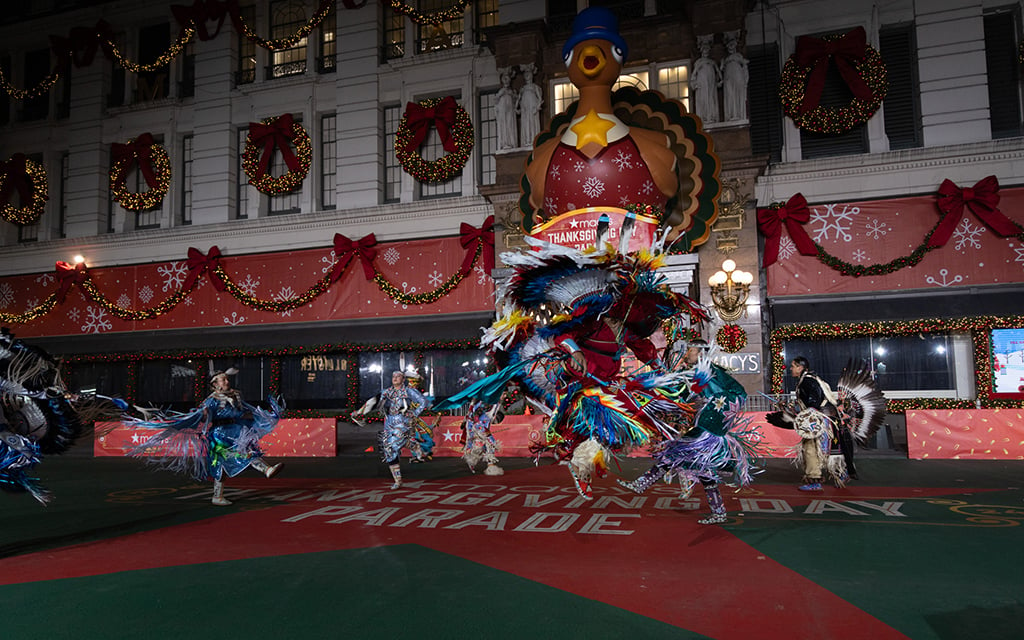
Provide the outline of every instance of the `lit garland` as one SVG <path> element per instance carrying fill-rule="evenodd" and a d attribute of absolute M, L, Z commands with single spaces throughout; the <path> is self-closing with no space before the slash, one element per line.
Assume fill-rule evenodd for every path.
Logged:
<path fill-rule="evenodd" d="M 334 6 L 334 0 L 322 0 L 318 9 L 311 18 L 292 35 L 278 39 L 266 40 L 254 33 L 244 21 L 239 14 L 232 13 L 232 18 L 237 30 L 245 37 L 259 46 L 271 51 L 278 51 L 294 47 L 324 20 Z"/>
<path fill-rule="evenodd" d="M 748 342 L 748 338 L 744 329 L 735 324 L 728 324 L 717 330 L 715 341 L 726 353 L 736 353 L 745 347 Z"/>
<path fill-rule="evenodd" d="M 115 158 L 109 174 L 111 198 L 125 209 L 137 212 L 145 211 L 155 208 L 161 204 L 169 189 L 172 170 L 167 151 L 160 145 L 152 142 L 152 136 L 146 134 L 130 141 L 127 145 L 115 145 Z M 138 170 L 146 173 L 142 163 L 147 163 L 151 171 L 153 185 L 147 175 L 146 181 L 150 188 L 144 192 L 129 192 L 126 187 L 126 176 L 133 163 L 138 163 Z"/>
<path fill-rule="evenodd" d="M 468 161 L 474 142 L 473 126 L 470 117 L 463 107 L 455 103 L 454 121 L 451 125 L 450 132 L 454 145 L 454 150 L 433 161 L 428 161 L 423 158 L 416 145 L 412 144 L 414 133 L 410 123 L 410 111 L 414 106 L 429 111 L 450 98 L 430 99 L 410 104 L 400 122 L 395 139 L 396 158 L 404 170 L 420 182 L 433 183 L 444 182 L 451 179 L 460 173 Z"/>
<path fill-rule="evenodd" d="M 267 155 L 272 153 L 273 146 L 261 147 L 254 142 L 253 125 L 250 125 L 250 131 L 247 136 L 243 156 L 243 167 L 251 185 L 261 192 L 270 195 L 278 195 L 291 192 L 300 187 L 308 173 L 312 162 L 312 144 L 309 136 L 301 124 L 292 120 L 290 113 L 285 115 L 262 120 L 260 124 L 267 128 L 287 129 L 288 133 L 278 137 L 279 142 L 284 136 L 296 146 L 295 166 L 278 178 L 273 177 L 267 169 L 270 159 Z M 280 150 L 287 160 L 292 153 L 283 145 Z M 269 132 L 262 135 L 273 135 Z"/>
<path fill-rule="evenodd" d="M 42 317 L 51 312 L 56 305 L 57 301 L 57 294 L 53 293 L 48 296 L 41 303 L 21 314 L 8 313 L 0 311 L 0 323 L 7 324 L 22 324 L 27 323 Z"/>
<path fill-rule="evenodd" d="M 993 376 L 989 343 L 989 333 L 992 329 L 1003 328 L 1024 327 L 1024 315 L 1008 316 L 985 316 L 949 319 L 938 318 L 908 321 L 864 322 L 844 324 L 831 323 L 788 325 L 777 328 L 771 334 L 769 341 L 771 364 L 771 393 L 778 394 L 783 393 L 786 362 L 781 356 L 784 342 L 791 339 L 806 339 L 851 338 L 881 335 L 885 336 L 912 335 L 920 333 L 930 333 L 971 332 L 974 345 L 975 385 L 977 395 L 983 407 L 1024 407 L 1022 401 L 992 397 Z M 918 409 L 969 408 L 975 405 L 969 400 L 945 398 L 916 398 L 912 399 L 887 400 L 887 410 L 891 413 L 901 413 L 909 408 Z"/>
<path fill-rule="evenodd" d="M 42 214 L 48 197 L 47 173 L 44 166 L 26 157 L 22 154 L 16 154 L 6 163 L 0 163 L 6 165 L 6 170 L 0 173 L 0 192 L 18 190 L 10 182 L 14 180 L 27 179 L 30 184 L 25 185 L 31 192 L 28 203 L 22 201 L 20 207 L 16 207 L 8 201 L 3 202 L 2 216 L 5 221 L 15 224 L 26 225 L 33 224 L 38 221 Z M 22 176 L 12 175 L 12 172 L 21 172 L 23 163 L 23 172 Z"/>
<path fill-rule="evenodd" d="M 137 321 L 153 319 L 172 310 L 186 298 L 196 286 L 195 281 L 191 288 L 178 290 L 156 305 L 141 309 L 133 309 L 122 307 L 109 299 L 96 287 L 91 278 L 87 276 L 79 285 L 89 299 L 117 317 L 124 320 Z"/>
<path fill-rule="evenodd" d="M 0 64 L 0 86 L 13 98 L 17 100 L 23 100 L 38 97 L 48 92 L 58 80 L 60 76 L 59 72 L 55 70 L 38 83 L 36 86 L 28 89 L 20 89 L 11 84 L 7 79 Z"/>
<path fill-rule="evenodd" d="M 405 15 L 414 23 L 422 25 L 426 24 L 437 25 L 441 23 L 459 19 L 464 15 L 466 8 L 469 4 L 469 0 L 456 0 L 451 7 L 442 10 L 427 14 L 422 13 L 402 0 L 389 0 L 390 7 L 395 13 Z"/>
<path fill-rule="evenodd" d="M 376 271 L 374 277 L 374 281 L 383 292 L 398 303 L 415 305 L 428 304 L 436 302 L 453 291 L 469 272 L 459 270 L 432 291 L 419 294 L 408 294 L 402 291 L 389 282 L 384 275 Z M 476 263 L 482 250 L 482 245 L 478 244 L 471 266 Z"/>
<path fill-rule="evenodd" d="M 887 69 L 878 51 L 869 45 L 865 45 L 863 58 L 855 64 L 855 70 L 870 90 L 870 99 L 853 97 L 848 105 L 841 107 L 823 107 L 817 104 L 811 110 L 801 111 L 806 95 L 808 79 L 813 67 L 800 67 L 796 60 L 796 54 L 791 55 L 784 66 L 780 80 L 779 95 L 785 112 L 799 128 L 816 133 L 837 134 L 845 132 L 867 121 L 879 108 L 887 92 Z M 834 34 L 823 38 L 826 42 L 840 40 L 843 35 Z"/>
<path fill-rule="evenodd" d="M 140 64 L 127 59 L 113 40 L 106 40 L 103 45 L 123 68 L 135 74 L 155 71 L 167 66 L 182 52 L 195 34 L 194 28 L 188 26 L 169 47 L 167 51 L 158 56 L 154 62 L 147 64 Z"/>
<path fill-rule="evenodd" d="M 245 306 L 258 310 L 279 313 L 290 311 L 309 304 L 322 295 L 329 289 L 331 283 L 329 274 L 317 282 L 301 295 L 283 300 L 263 300 L 244 291 L 219 265 L 215 270 L 216 275 L 220 277 L 224 283 L 227 291 L 237 300 Z"/>

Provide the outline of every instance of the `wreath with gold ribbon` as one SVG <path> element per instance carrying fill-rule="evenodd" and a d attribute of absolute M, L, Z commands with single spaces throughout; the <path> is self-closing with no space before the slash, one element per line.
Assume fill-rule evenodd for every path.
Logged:
<path fill-rule="evenodd" d="M 396 158 L 405 171 L 421 182 L 436 183 L 448 181 L 460 173 L 466 164 L 474 143 L 474 134 L 471 120 L 467 112 L 450 96 L 439 99 L 429 99 L 414 103 L 408 103 L 396 134 L 395 143 Z M 431 126 L 436 127 L 446 154 L 434 161 L 426 161 L 418 151 Z"/>
<path fill-rule="evenodd" d="M 270 195 L 278 195 L 291 192 L 300 187 L 308 173 L 312 162 L 312 144 L 309 136 L 300 123 L 294 121 L 290 113 L 279 116 L 265 119 L 258 123 L 250 123 L 242 160 L 244 170 L 251 185 L 261 192 Z M 275 148 L 279 150 L 289 171 L 278 177 L 273 177 L 268 171 Z M 290 144 L 295 146 L 295 153 L 291 152 Z"/>
<path fill-rule="evenodd" d="M 116 143 L 112 144 L 112 164 L 110 172 L 110 186 L 112 199 L 125 209 L 138 212 L 152 209 L 160 205 L 168 191 L 171 178 L 171 167 L 168 155 L 161 145 L 156 144 L 151 134 L 145 133 L 125 144 Z M 129 192 L 125 184 L 127 175 L 131 167 L 136 162 L 149 190 L 142 192 Z"/>
<path fill-rule="evenodd" d="M 867 121 L 878 109 L 886 95 L 888 86 L 886 67 L 878 51 L 866 42 L 866 33 L 861 26 L 843 35 L 838 34 L 817 38 L 803 35 L 798 41 L 795 53 L 790 56 L 783 68 L 779 91 L 781 102 L 786 114 L 802 129 L 816 133 L 838 134 L 843 133 Z M 853 96 L 847 105 L 839 107 L 826 107 L 819 105 L 830 60 L 834 63 Z"/>
<path fill-rule="evenodd" d="M 16 153 L 6 162 L 0 162 L 0 200 L 3 204 L 2 213 L 3 219 L 11 223 L 25 225 L 34 224 L 41 217 L 47 197 L 47 177 L 45 169 L 41 164 L 27 158 L 24 154 Z M 21 206 L 16 207 L 8 201 L 14 192 L 18 193 Z"/>
<path fill-rule="evenodd" d="M 747 334 L 743 328 L 735 324 L 726 324 L 717 331 L 715 340 L 722 350 L 728 353 L 736 353 L 745 347 L 748 342 Z"/>

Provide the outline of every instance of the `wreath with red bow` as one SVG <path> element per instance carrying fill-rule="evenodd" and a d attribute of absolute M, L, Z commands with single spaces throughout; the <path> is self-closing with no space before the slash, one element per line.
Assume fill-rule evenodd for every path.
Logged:
<path fill-rule="evenodd" d="M 110 186 L 112 199 L 125 209 L 138 212 L 152 209 L 160 205 L 167 193 L 171 178 L 171 167 L 168 155 L 161 145 L 155 143 L 151 134 L 145 133 L 125 144 L 116 143 L 112 144 L 112 164 L 110 172 Z M 126 177 L 133 163 L 136 163 L 148 187 L 146 192 L 130 192 L 126 187 Z"/>
<path fill-rule="evenodd" d="M 3 219 L 14 224 L 28 225 L 37 222 L 42 214 L 47 197 L 47 176 L 44 166 L 16 152 L 7 162 L 0 162 L 0 200 L 3 204 L 2 213 Z M 20 207 L 16 207 L 8 201 L 15 191 L 20 199 Z"/>
<path fill-rule="evenodd" d="M 405 171 L 421 182 L 436 183 L 448 181 L 460 173 L 468 161 L 474 142 L 473 126 L 469 114 L 450 96 L 439 99 L 429 99 L 414 103 L 408 103 L 396 134 L 395 143 L 396 158 Z M 426 161 L 418 151 L 432 125 L 437 129 L 444 149 L 448 153 L 433 161 Z"/>
<path fill-rule="evenodd" d="M 779 91 L 781 101 L 786 114 L 802 129 L 816 133 L 841 134 L 867 121 L 879 108 L 887 92 L 887 69 L 878 51 L 866 42 L 866 32 L 861 26 L 844 35 L 836 34 L 819 38 L 804 36 L 799 38 L 795 53 L 790 56 L 783 68 Z M 853 95 L 849 104 L 841 107 L 824 107 L 819 105 L 830 60 L 835 62 L 839 72 Z"/>
<path fill-rule="evenodd" d="M 745 347 L 748 342 L 747 334 L 743 328 L 735 324 L 727 324 L 719 329 L 716 334 L 716 341 L 722 350 L 728 353 L 736 353 Z"/>
<path fill-rule="evenodd" d="M 290 113 L 279 116 L 265 119 L 258 123 L 250 123 L 242 160 L 244 170 L 251 185 L 261 192 L 270 195 L 278 195 L 291 192 L 300 187 L 310 169 L 312 158 L 312 144 L 309 136 L 300 123 L 294 121 Z M 268 170 L 275 148 L 280 151 L 289 171 L 276 178 L 269 174 Z M 291 150 L 289 144 L 294 144 L 295 154 Z"/>

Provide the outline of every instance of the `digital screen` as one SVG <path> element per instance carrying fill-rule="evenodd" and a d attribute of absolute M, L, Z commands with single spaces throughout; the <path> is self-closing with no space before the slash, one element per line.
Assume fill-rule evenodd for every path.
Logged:
<path fill-rule="evenodd" d="M 992 351 L 993 387 L 992 392 L 998 394 L 1013 394 L 1024 395 L 1024 328 L 1014 328 L 1010 329 L 995 329 L 991 330 Z"/>

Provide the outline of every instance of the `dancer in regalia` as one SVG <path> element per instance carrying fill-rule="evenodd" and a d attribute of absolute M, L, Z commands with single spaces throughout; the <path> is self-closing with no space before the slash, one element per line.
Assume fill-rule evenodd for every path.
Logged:
<path fill-rule="evenodd" d="M 480 402 L 472 404 L 465 421 L 465 428 L 463 452 L 463 459 L 467 464 L 472 472 L 476 473 L 476 468 L 481 461 L 487 463 L 483 474 L 496 476 L 504 474 L 504 470 L 499 466 L 496 454 L 500 447 L 499 443 L 491 432 L 492 416 L 487 406 Z"/>
<path fill-rule="evenodd" d="M 264 460 L 258 441 L 274 429 L 283 410 L 276 398 L 269 398 L 270 409 L 266 410 L 245 402 L 238 390 L 231 387 L 229 371 L 215 371 L 210 378 L 212 391 L 199 407 L 185 414 L 146 410 L 144 419 L 130 419 L 125 423 L 130 426 L 157 429 L 157 433 L 129 453 L 134 456 L 150 456 L 146 459 L 156 466 L 178 472 L 188 473 L 197 480 L 214 479 L 212 503 L 218 506 L 226 506 L 232 503 L 224 497 L 224 476 L 234 477 L 251 467 L 269 478 L 276 474 L 282 463 L 270 465 Z"/>
<path fill-rule="evenodd" d="M 351 414 L 352 419 L 358 424 L 365 426 L 363 419 L 367 414 L 375 409 L 384 415 L 383 429 L 378 433 L 378 440 L 382 461 L 388 466 L 393 478 L 391 489 L 399 489 L 402 484 L 400 461 L 401 450 L 407 446 L 415 450 L 414 454 L 421 462 L 425 460 L 423 453 L 414 436 L 415 422 L 422 411 L 428 408 L 430 403 L 422 393 L 407 384 L 405 374 L 397 370 L 392 373 L 392 385 L 369 400 L 359 409 Z"/>

